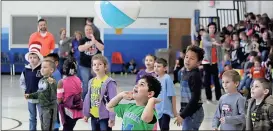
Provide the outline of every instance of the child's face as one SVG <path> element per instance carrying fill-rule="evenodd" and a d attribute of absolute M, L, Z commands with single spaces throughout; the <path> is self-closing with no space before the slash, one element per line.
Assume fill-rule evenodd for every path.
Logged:
<path fill-rule="evenodd" d="M 224 76 L 223 76 L 222 80 L 222 84 L 224 89 L 226 93 L 231 93 L 235 91 L 235 89 L 236 91 L 239 84 L 239 82 L 234 82 L 230 77 Z"/>
<path fill-rule="evenodd" d="M 252 37 L 251 41 L 258 42 L 258 39 L 256 37 Z"/>
<path fill-rule="evenodd" d="M 43 59 L 46 60 L 53 61 L 55 64 L 57 68 L 58 66 L 58 61 L 55 61 L 53 57 L 47 57 Z"/>
<path fill-rule="evenodd" d="M 154 70 L 157 75 L 160 75 L 165 74 L 166 68 L 167 67 L 162 66 L 164 65 L 156 62 L 154 65 Z"/>
<path fill-rule="evenodd" d="M 66 37 L 66 31 L 64 29 L 61 34 L 60 38 L 63 39 Z"/>
<path fill-rule="evenodd" d="M 183 58 L 184 58 L 185 54 L 182 52 L 180 52 L 180 57 Z"/>
<path fill-rule="evenodd" d="M 268 90 L 263 88 L 262 83 L 256 80 L 255 80 L 252 87 L 251 88 L 251 97 L 255 99 L 256 99 L 264 98 L 262 97 L 268 94 Z"/>
<path fill-rule="evenodd" d="M 153 97 L 154 93 L 153 91 L 148 92 L 150 91 L 148 91 L 149 87 L 148 89 L 148 84 L 146 80 L 144 79 L 140 79 L 137 83 L 133 89 L 133 98 L 138 101 L 148 101 L 149 98 Z"/>
<path fill-rule="evenodd" d="M 55 70 L 51 67 L 49 62 L 42 62 L 41 71 L 42 76 L 50 76 L 54 71 Z"/>
<path fill-rule="evenodd" d="M 155 60 L 154 59 L 152 56 L 146 56 L 145 61 L 145 65 L 147 69 L 153 69 L 154 67 Z"/>
<path fill-rule="evenodd" d="M 233 41 L 238 41 L 239 39 L 237 35 L 235 33 L 233 36 Z"/>
<path fill-rule="evenodd" d="M 229 54 L 225 54 L 224 57 L 225 62 L 226 61 L 230 60 L 230 58 Z"/>
<path fill-rule="evenodd" d="M 199 67 L 197 66 L 201 63 L 198 61 L 198 57 L 196 53 L 190 50 L 186 53 L 186 55 L 184 61 L 184 66 L 189 70 L 191 70 L 197 67 Z"/>
<path fill-rule="evenodd" d="M 97 74 L 101 74 L 105 73 L 105 72 L 107 69 L 104 63 L 100 60 L 93 60 L 92 63 L 92 68 L 96 75 Z"/>
<path fill-rule="evenodd" d="M 29 62 L 32 67 L 37 66 L 40 60 L 38 56 L 39 55 L 33 54 L 29 54 L 28 58 Z"/>
<path fill-rule="evenodd" d="M 250 62 L 253 62 L 254 60 L 254 56 L 250 56 L 249 59 Z"/>
<path fill-rule="evenodd" d="M 240 39 L 245 40 L 248 38 L 243 34 L 240 34 L 239 38 L 240 36 Z"/>
<path fill-rule="evenodd" d="M 261 67 L 261 63 L 257 61 L 254 61 L 254 67 Z"/>
<path fill-rule="evenodd" d="M 265 31 L 262 35 L 263 39 L 268 39 L 268 32 Z"/>

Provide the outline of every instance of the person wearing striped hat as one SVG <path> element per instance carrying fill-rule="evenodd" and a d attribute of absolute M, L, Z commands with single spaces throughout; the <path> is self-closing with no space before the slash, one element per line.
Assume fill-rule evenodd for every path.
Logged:
<path fill-rule="evenodd" d="M 40 52 L 41 47 L 41 43 L 35 41 L 31 43 L 29 50 L 29 52 L 25 54 L 25 58 L 29 63 L 30 64 L 26 65 L 22 73 L 21 72 L 20 82 L 20 86 L 24 91 L 25 94 L 28 94 L 33 93 L 38 91 L 38 86 L 39 80 L 43 77 L 41 74 L 41 65 L 43 58 L 43 57 Z M 38 99 L 28 99 L 28 110 L 30 115 L 29 122 L 29 130 L 32 131 L 36 131 L 37 125 L 37 118 L 36 120 L 37 114 L 37 108 L 40 115 L 40 107 L 38 103 Z"/>

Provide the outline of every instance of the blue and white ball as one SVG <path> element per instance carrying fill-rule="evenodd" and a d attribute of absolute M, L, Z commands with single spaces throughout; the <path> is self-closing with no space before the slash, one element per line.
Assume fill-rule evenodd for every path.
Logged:
<path fill-rule="evenodd" d="M 140 10 L 141 6 L 139 1 L 96 1 L 95 4 L 95 10 L 99 18 L 106 24 L 114 28 L 118 29 L 122 29 L 128 26 L 134 22 L 137 18 L 140 12 Z"/>

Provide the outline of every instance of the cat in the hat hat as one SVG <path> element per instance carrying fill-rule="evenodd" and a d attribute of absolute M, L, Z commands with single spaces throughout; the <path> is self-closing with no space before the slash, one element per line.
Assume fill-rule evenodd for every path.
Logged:
<path fill-rule="evenodd" d="M 36 54 L 39 58 L 41 63 L 43 59 L 43 57 L 40 52 L 42 45 L 41 43 L 37 41 L 33 41 L 30 45 L 29 48 L 29 52 L 25 54 L 25 59 L 29 62 L 30 62 L 29 59 L 29 55 L 32 54 Z"/>

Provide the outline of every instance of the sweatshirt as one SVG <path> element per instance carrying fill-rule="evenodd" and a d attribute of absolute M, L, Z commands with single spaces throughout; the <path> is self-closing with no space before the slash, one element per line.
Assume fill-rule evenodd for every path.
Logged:
<path fill-rule="evenodd" d="M 43 77 L 39 82 L 39 88 L 37 92 L 29 94 L 29 98 L 32 99 L 38 99 L 40 104 L 41 108 L 51 109 L 56 107 L 57 105 L 57 84 L 55 79 L 47 77 Z"/>
<path fill-rule="evenodd" d="M 191 116 L 202 107 L 201 92 L 202 83 L 201 74 L 198 68 L 196 68 L 190 71 L 183 70 L 182 73 L 181 88 L 181 103 L 180 116 L 184 119 L 187 117 Z"/>
<path fill-rule="evenodd" d="M 20 85 L 20 87 L 24 90 L 25 94 L 29 94 L 32 93 L 37 92 L 38 88 L 38 84 L 40 79 L 43 77 L 40 72 L 41 66 L 41 64 L 38 64 L 36 68 L 32 69 L 30 65 L 31 64 L 27 65 L 26 64 L 25 68 L 21 74 L 19 81 Z M 33 103 L 38 103 L 38 100 L 36 99 L 28 99 L 28 102 Z"/>
<path fill-rule="evenodd" d="M 219 127 L 220 125 L 220 130 L 243 130 L 245 123 L 245 106 L 246 100 L 238 91 L 237 93 L 231 94 L 226 94 L 221 97 L 215 113 L 212 124 L 212 128 L 215 129 Z M 225 119 L 225 123 L 221 125 L 220 118 L 224 117 Z"/>

